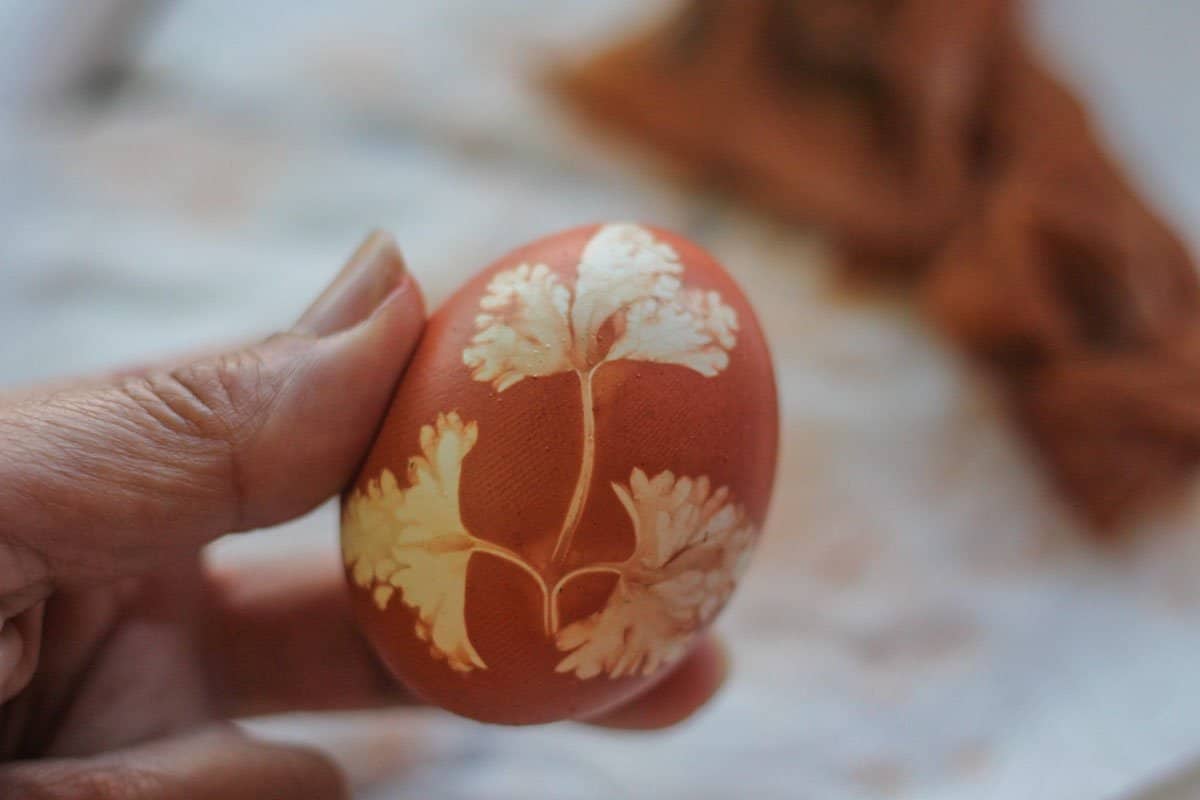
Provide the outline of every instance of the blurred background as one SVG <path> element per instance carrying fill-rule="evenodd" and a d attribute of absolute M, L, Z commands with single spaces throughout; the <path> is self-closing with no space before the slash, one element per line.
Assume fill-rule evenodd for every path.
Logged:
<path fill-rule="evenodd" d="M 0 0 L 0 389 L 261 334 L 288 325 L 372 226 L 393 230 L 433 307 L 470 274 L 518 244 L 565 226 L 607 219 L 637 219 L 673 228 L 709 247 L 745 287 L 768 330 L 779 370 L 784 419 L 781 473 L 765 542 L 740 594 L 719 622 L 736 656 L 732 680 L 712 708 L 681 729 L 651 738 L 627 737 L 566 725 L 528 731 L 487 728 L 427 711 L 254 721 L 254 730 L 331 748 L 372 798 L 1120 798 L 1130 800 L 1200 797 L 1188 764 L 1200 755 L 1200 542 L 1194 534 L 1198 501 L 1144 520 L 1153 532 L 1115 553 L 1094 546 L 1045 484 L 988 385 L 902 300 L 843 291 L 820 234 L 766 218 L 721 194 L 680 189 L 645 154 L 593 135 L 544 88 L 546 69 L 589 53 L 672 7 L 656 0 L 447 0 L 435 3 L 257 0 Z M 1026 21 L 1042 53 L 1089 103 L 1104 135 L 1132 178 L 1195 251 L 1200 248 L 1199 4 L 1185 0 L 1031 0 Z M 215 557 L 254 559 L 277 547 L 335 550 L 336 514 L 328 507 L 280 531 L 219 543 Z"/>

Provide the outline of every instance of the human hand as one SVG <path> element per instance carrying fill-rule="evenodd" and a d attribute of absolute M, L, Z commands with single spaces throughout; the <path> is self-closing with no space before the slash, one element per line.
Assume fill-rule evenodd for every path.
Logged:
<path fill-rule="evenodd" d="M 332 759 L 318 751 L 255 740 L 226 721 L 241 716 L 289 711 L 361 709 L 413 702 L 382 669 L 354 627 L 337 555 L 220 570 L 203 562 L 203 545 L 225 534 L 272 526 L 306 513 L 341 490 L 366 452 L 424 324 L 423 300 L 389 236 L 373 235 L 291 330 L 235 352 L 88 380 L 42 392 L 0 395 L 0 763 L 0 797 L 127 799 L 345 798 L 347 782 Z M 720 646 L 708 639 L 650 693 L 592 723 L 637 730 L 662 727 L 686 718 L 716 691 L 726 670 Z"/>

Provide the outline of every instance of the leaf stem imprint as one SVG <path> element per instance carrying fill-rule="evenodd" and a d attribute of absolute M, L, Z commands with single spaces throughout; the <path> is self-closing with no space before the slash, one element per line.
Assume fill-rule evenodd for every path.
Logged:
<path fill-rule="evenodd" d="M 557 634 L 560 626 L 558 603 L 559 594 L 568 582 L 578 577 L 589 574 L 615 574 L 619 578 L 624 575 L 625 565 L 617 563 L 598 563 L 575 569 L 561 576 L 548 594 L 549 623 L 548 630 L 551 634 Z"/>
<path fill-rule="evenodd" d="M 594 374 L 600 365 L 596 365 L 585 372 L 581 370 L 576 370 L 581 386 L 581 399 L 583 422 L 583 451 L 580 469 L 573 495 L 562 527 L 558 536 L 551 560 L 555 564 L 561 566 L 565 561 L 569 552 L 573 537 L 581 518 L 588 496 L 594 468 L 596 443 L 595 426 L 595 414 L 592 381 Z"/>
<path fill-rule="evenodd" d="M 518 554 L 506 548 L 481 539 L 475 539 L 474 548 L 477 552 L 490 554 L 517 566 L 533 578 L 541 590 L 543 601 L 543 628 L 547 635 L 553 635 L 557 630 L 557 611 L 552 608 L 553 602 L 549 599 L 550 592 L 543 575 Z"/>

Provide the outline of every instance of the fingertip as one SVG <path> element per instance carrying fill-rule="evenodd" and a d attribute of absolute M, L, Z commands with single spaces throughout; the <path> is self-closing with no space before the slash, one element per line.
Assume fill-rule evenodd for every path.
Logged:
<path fill-rule="evenodd" d="M 671 727 L 687 720 L 706 705 L 719 691 L 726 681 L 730 671 L 730 659 L 727 647 L 717 637 L 709 636 L 701 640 L 683 662 L 670 674 L 646 693 L 627 704 L 593 719 L 586 720 L 589 724 L 606 728 L 633 731 L 653 731 Z"/>
<path fill-rule="evenodd" d="M 40 603 L 7 620 L 0 619 L 0 704 L 5 703 L 28 686 L 33 677 L 38 664 L 41 647 L 44 606 Z"/>
<path fill-rule="evenodd" d="M 425 304 L 422 291 L 414 278 L 407 272 L 384 297 L 367 317 L 351 328 L 324 337 L 321 344 L 329 348 L 326 353 L 338 352 L 338 358 L 365 358 L 370 365 L 363 368 L 377 374 L 392 374 L 399 377 L 420 340 L 426 320 Z"/>
<path fill-rule="evenodd" d="M 393 292 L 408 278 L 408 270 L 402 254 L 394 239 L 389 233 L 378 229 L 371 232 L 350 257 L 334 279 L 301 316 L 293 328 L 294 332 L 318 337 L 325 336 L 350 328 L 373 315 Z"/>
<path fill-rule="evenodd" d="M 427 317 L 424 295 L 414 275 L 406 271 L 397 283 L 366 320 L 367 325 L 383 316 L 386 322 L 397 324 L 405 338 L 417 339 Z"/>

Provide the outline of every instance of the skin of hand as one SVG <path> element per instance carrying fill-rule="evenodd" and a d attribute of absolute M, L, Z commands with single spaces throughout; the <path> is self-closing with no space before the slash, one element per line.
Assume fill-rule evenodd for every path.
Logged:
<path fill-rule="evenodd" d="M 331 757 L 317 750 L 256 740 L 229 719 L 278 712 L 377 708 L 414 702 L 381 668 L 354 626 L 337 554 L 306 560 L 282 556 L 266 565 L 216 568 L 203 560 L 204 545 L 220 536 L 277 525 L 313 509 L 345 487 L 365 453 L 424 326 L 424 302 L 391 237 L 372 234 L 291 330 L 241 349 L 18 393 L 0 394 L 0 797 L 49 799 L 86 797 L 112 800 L 284 798 L 299 800 L 349 797 L 349 780 Z M 709 638 L 648 694 L 590 724 L 641 731 L 669 726 L 689 716 L 719 688 L 726 671 L 724 649 Z"/>

